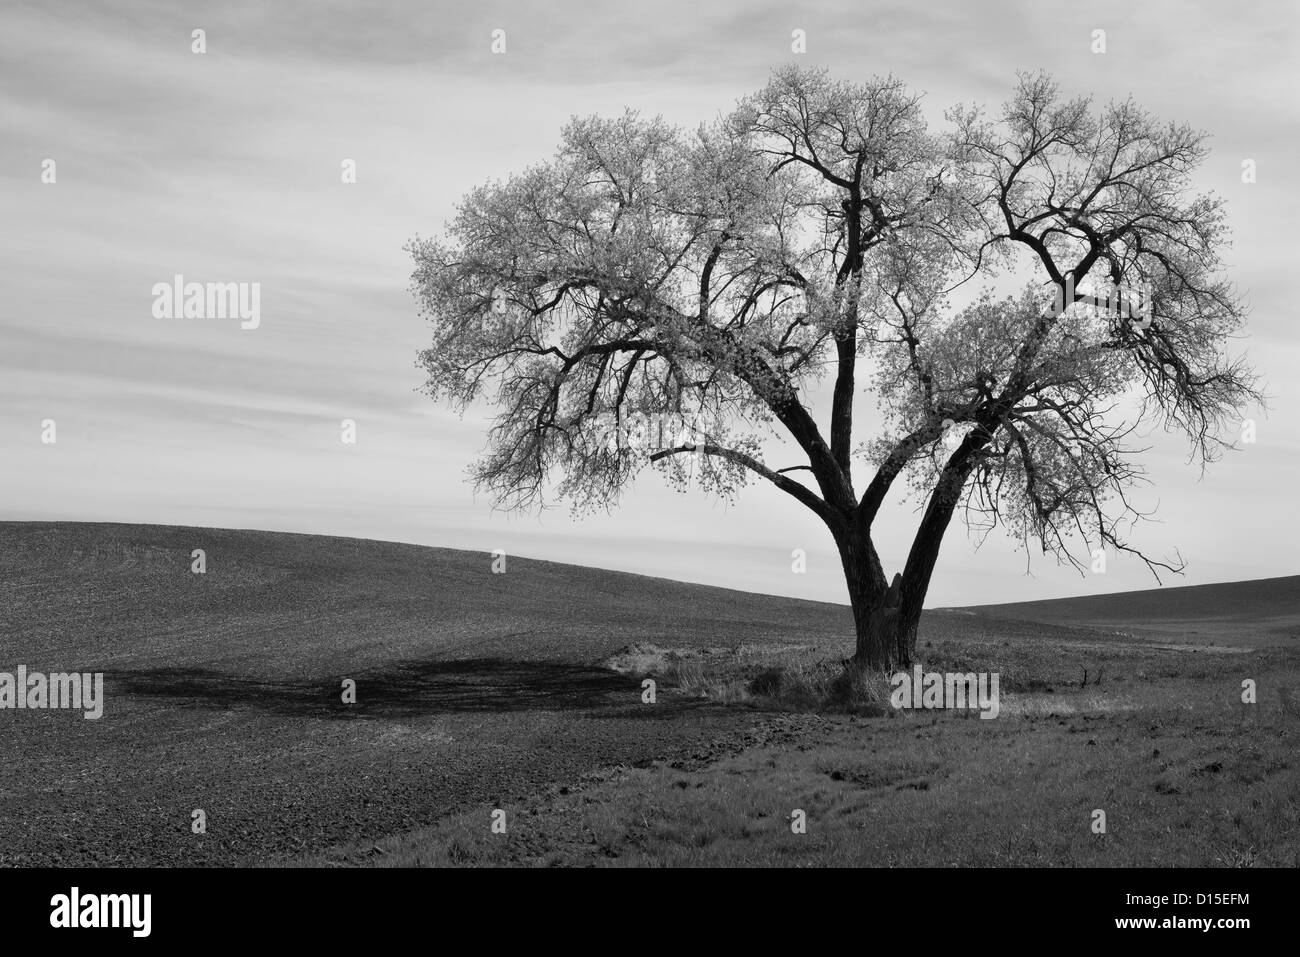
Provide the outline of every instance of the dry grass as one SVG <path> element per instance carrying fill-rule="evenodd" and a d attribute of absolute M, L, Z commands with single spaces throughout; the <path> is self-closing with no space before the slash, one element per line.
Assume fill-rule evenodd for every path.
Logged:
<path fill-rule="evenodd" d="M 509 833 L 491 834 L 488 809 L 452 816 L 435 827 L 299 863 L 392 866 L 1028 866 L 1293 867 L 1300 863 L 1300 790 L 1292 741 L 1299 728 L 1274 694 L 1257 706 L 1243 706 L 1230 691 L 1170 681 L 1150 683 L 1135 710 L 1088 710 L 1092 690 L 1064 692 L 1057 713 L 1008 713 L 994 721 L 966 720 L 948 714 L 893 712 L 884 718 L 802 715 L 789 735 L 697 768 L 662 761 L 645 768 L 618 768 L 508 809 Z M 1092 813 L 1106 810 L 1107 833 L 1092 833 Z M 806 834 L 791 829 L 796 808 L 807 814 Z"/>
<path fill-rule="evenodd" d="M 629 646 L 602 662 L 608 668 L 640 678 L 649 677 L 685 694 L 724 703 L 780 710 L 882 714 L 889 703 L 888 675 L 883 673 L 847 675 L 843 660 L 811 646 L 739 645 L 733 648 L 664 648 L 650 643 Z"/>
<path fill-rule="evenodd" d="M 698 654 L 639 648 L 647 672 L 666 685 L 751 709 L 757 718 L 784 730 L 747 749 L 697 762 L 667 759 L 646 767 L 617 767 L 508 807 L 510 832 L 491 834 L 486 809 L 449 817 L 434 827 L 301 861 L 306 864 L 529 866 L 1028 866 L 1293 867 L 1300 863 L 1300 767 L 1294 753 L 1300 691 L 1300 657 L 1294 650 L 1266 649 L 1249 654 L 1188 653 L 1089 636 L 1047 644 L 1035 631 L 935 638 L 921 649 L 926 670 L 1002 671 L 1002 709 L 997 720 L 965 720 L 969 714 L 893 710 L 879 678 L 869 678 L 848 707 L 834 695 L 841 664 L 811 649 L 739 647 Z M 1243 677 L 1259 680 L 1258 705 L 1240 701 Z M 1107 833 L 1092 833 L 1092 814 L 1106 811 Z M 806 834 L 791 829 L 795 808 L 807 813 Z"/>

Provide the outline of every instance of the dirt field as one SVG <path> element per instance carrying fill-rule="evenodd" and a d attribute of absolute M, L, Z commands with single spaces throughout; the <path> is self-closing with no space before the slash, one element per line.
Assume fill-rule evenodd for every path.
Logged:
<path fill-rule="evenodd" d="M 1010 619 L 958 610 L 928 614 L 920 638 L 928 669 L 1000 672 L 1003 706 L 998 720 L 877 707 L 822 708 L 801 689 L 850 650 L 848 609 L 511 557 L 506 574 L 492 575 L 490 555 L 278 533 L 109 525 L 0 523 L 0 541 L 0 670 L 104 671 L 106 704 L 97 722 L 68 711 L 0 711 L 0 864 L 46 864 L 680 864 L 1297 864 L 1300 781 L 1295 765 L 1300 654 L 1286 635 L 1252 645 L 1230 628 L 1189 639 Z M 642 673 L 658 677 L 657 702 L 642 702 Z M 1258 704 L 1241 704 L 1242 680 L 1258 682 Z M 1090 832 L 1094 810 L 1107 810 L 1107 834 Z M 190 572 L 194 548 L 206 551 L 207 573 Z M 790 830 L 793 809 L 806 812 L 806 834 Z M 206 811 L 206 834 L 191 832 L 193 810 Z M 356 681 L 356 704 L 342 703 L 343 680 Z M 504 810 L 505 833 L 492 833 L 492 811 Z"/>

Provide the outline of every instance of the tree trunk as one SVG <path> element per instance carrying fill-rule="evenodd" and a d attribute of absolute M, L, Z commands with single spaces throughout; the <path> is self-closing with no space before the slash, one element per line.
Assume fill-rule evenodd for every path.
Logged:
<path fill-rule="evenodd" d="M 911 645 L 899 641 L 907 632 L 900 618 L 900 605 L 902 597 L 902 578 L 897 573 L 888 589 L 884 588 L 883 573 L 872 567 L 868 542 L 857 540 L 850 532 L 837 537 L 855 622 L 856 644 L 850 667 L 854 670 L 891 671 L 910 666 L 912 657 Z"/>
<path fill-rule="evenodd" d="M 932 495 L 911 547 L 903 572 L 898 623 L 897 641 L 904 659 L 910 662 L 915 656 L 917 632 L 923 606 L 947 528 L 951 520 L 965 480 L 965 472 L 959 471 L 954 474 L 944 474 Z"/>
<path fill-rule="evenodd" d="M 966 438 L 962 447 L 945 469 L 931 496 L 901 574 L 896 574 L 886 590 L 884 575 L 867 532 L 857 526 L 858 514 L 845 525 L 830 525 L 841 555 L 855 621 L 856 647 L 845 673 L 851 679 L 854 672 L 871 671 L 894 672 L 910 668 L 915 661 L 919 621 L 941 545 L 970 468 L 966 461 L 970 452 L 986 444 L 986 438 L 974 434 Z M 966 456 L 958 459 L 964 449 Z"/>

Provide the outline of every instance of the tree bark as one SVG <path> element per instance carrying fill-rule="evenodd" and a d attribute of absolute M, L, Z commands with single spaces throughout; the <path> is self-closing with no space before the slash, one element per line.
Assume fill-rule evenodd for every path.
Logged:
<path fill-rule="evenodd" d="M 871 560 L 870 541 L 856 536 L 851 530 L 836 535 L 854 617 L 856 638 L 855 652 L 849 664 L 852 670 L 893 670 L 910 666 L 911 656 L 909 646 L 900 643 L 900 606 L 902 595 L 902 576 L 897 574 L 889 587 L 885 588 L 883 572 Z"/>
<path fill-rule="evenodd" d="M 861 511 L 855 512 L 845 525 L 830 524 L 842 558 L 855 622 L 856 646 L 848 671 L 895 671 L 909 669 L 915 661 L 919 623 L 928 589 L 945 535 L 970 470 L 970 455 L 986 443 L 985 433 L 969 435 L 945 468 L 931 494 L 901 574 L 896 574 L 888 588 Z"/>
<path fill-rule="evenodd" d="M 932 494 L 915 536 L 903 571 L 896 638 L 903 658 L 910 662 L 915 656 L 918 627 L 924 603 L 946 531 L 959 500 L 968 469 L 959 465 L 955 471 L 945 470 Z"/>

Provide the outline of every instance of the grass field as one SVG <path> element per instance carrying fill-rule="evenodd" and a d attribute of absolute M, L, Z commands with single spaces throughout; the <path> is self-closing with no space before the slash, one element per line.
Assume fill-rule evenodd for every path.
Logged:
<path fill-rule="evenodd" d="M 1053 864 L 1295 866 L 1300 860 L 1300 778 L 1295 767 L 1300 695 L 1297 579 L 1223 586 L 1201 605 L 1191 589 L 1170 606 L 1143 592 L 1129 619 L 1112 614 L 1125 603 L 1086 599 L 1040 612 L 1023 606 L 927 612 L 920 647 L 928 669 L 999 672 L 1003 707 L 996 721 L 936 712 L 897 712 L 878 700 L 827 708 L 820 693 L 851 646 L 847 608 L 509 557 L 507 574 L 491 574 L 491 556 L 396 544 L 261 532 L 115 525 L 0 523 L 0 669 L 104 671 L 107 702 L 100 721 L 61 711 L 0 711 L 0 864 L 241 864 Z M 205 549 L 207 574 L 190 573 L 192 549 Z M 1241 703 L 1242 680 L 1258 683 L 1258 704 Z M 643 703 L 641 678 L 658 680 L 656 703 Z M 191 833 L 192 810 L 206 811 L 207 833 Z M 356 680 L 357 704 L 340 701 L 345 678 Z M 1106 834 L 1090 830 L 1095 810 L 1106 811 Z M 793 810 L 806 812 L 806 833 L 790 829 Z M 494 810 L 504 811 L 505 833 L 492 832 Z"/>

